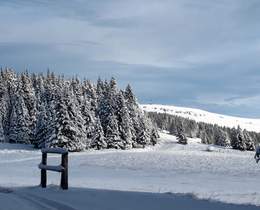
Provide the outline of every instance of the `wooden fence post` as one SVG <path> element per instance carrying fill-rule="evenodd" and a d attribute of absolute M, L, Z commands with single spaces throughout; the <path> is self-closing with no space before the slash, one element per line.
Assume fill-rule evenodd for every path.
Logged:
<path fill-rule="evenodd" d="M 62 165 L 64 169 L 61 173 L 61 183 L 60 185 L 62 189 L 68 189 L 68 153 L 64 153 L 66 154 L 62 154 L 62 158 L 61 167 Z"/>
<path fill-rule="evenodd" d="M 42 188 L 46 188 L 47 178 L 47 173 L 46 169 L 41 169 L 41 186 Z M 42 163 L 43 165 L 47 165 L 47 153 L 42 153 Z"/>

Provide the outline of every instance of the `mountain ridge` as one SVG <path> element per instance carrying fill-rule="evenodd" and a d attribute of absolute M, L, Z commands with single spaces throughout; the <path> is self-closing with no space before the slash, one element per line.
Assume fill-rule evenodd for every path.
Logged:
<path fill-rule="evenodd" d="M 197 122 L 202 122 L 210 124 L 216 124 L 223 127 L 227 127 L 231 128 L 240 126 L 243 129 L 245 129 L 249 131 L 260 132 L 260 119 L 249 118 L 245 118 L 232 116 L 220 114 L 205 111 L 201 109 L 182 107 L 170 105 L 152 104 L 140 104 L 140 108 L 141 107 L 143 111 L 149 112 L 166 113 L 166 114 L 178 116 L 194 120 Z"/>

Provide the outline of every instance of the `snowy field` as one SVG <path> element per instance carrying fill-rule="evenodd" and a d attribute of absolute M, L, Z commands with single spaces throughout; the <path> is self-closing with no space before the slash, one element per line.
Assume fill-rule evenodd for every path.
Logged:
<path fill-rule="evenodd" d="M 216 124 L 220 126 L 224 126 L 232 128 L 233 127 L 237 127 L 238 125 L 243 129 L 250 131 L 260 132 L 260 119 L 255 119 L 236 117 L 224 115 L 213 113 L 198 109 L 181 107 L 167 105 L 149 104 L 144 104 L 139 106 L 145 111 L 149 112 L 166 113 L 172 115 L 178 116 L 194 120 L 197 122 L 202 122 L 212 124 Z"/>
<path fill-rule="evenodd" d="M 48 182 L 50 186 L 46 189 L 42 189 L 36 186 L 40 180 L 40 172 L 37 166 L 41 159 L 41 152 L 33 149 L 29 146 L 20 145 L 0 144 L 0 209 L 24 209 L 50 209 L 83 209 L 87 205 L 94 209 L 138 209 L 136 205 L 140 204 L 139 209 L 172 209 L 176 208 L 197 209 L 209 209 L 257 209 L 253 206 L 229 205 L 206 201 L 210 200 L 236 204 L 251 204 L 260 206 L 260 165 L 256 164 L 253 158 L 255 152 L 244 152 L 212 146 L 208 152 L 208 145 L 199 144 L 199 139 L 189 139 L 189 144 L 184 146 L 176 143 L 175 137 L 162 133 L 158 146 L 142 149 L 135 149 L 124 151 L 113 150 L 95 151 L 89 151 L 69 154 L 69 183 L 70 189 L 66 191 L 60 191 L 57 186 L 60 182 L 58 173 L 48 172 Z M 59 155 L 50 155 L 49 164 L 58 164 L 60 160 Z M 178 195 L 174 193 L 183 193 L 188 195 Z"/>

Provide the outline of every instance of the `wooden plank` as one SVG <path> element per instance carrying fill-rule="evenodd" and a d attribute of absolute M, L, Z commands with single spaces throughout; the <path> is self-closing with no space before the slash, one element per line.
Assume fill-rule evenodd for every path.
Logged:
<path fill-rule="evenodd" d="M 39 168 L 43 170 L 47 170 L 59 172 L 62 172 L 66 169 L 64 167 L 60 165 L 56 166 L 46 165 L 42 163 L 40 163 L 39 166 Z"/>
<path fill-rule="evenodd" d="M 43 148 L 42 151 L 41 149 L 42 153 L 47 153 L 62 154 L 68 154 L 68 150 L 63 148 L 57 148 L 59 147 L 55 148 Z"/>

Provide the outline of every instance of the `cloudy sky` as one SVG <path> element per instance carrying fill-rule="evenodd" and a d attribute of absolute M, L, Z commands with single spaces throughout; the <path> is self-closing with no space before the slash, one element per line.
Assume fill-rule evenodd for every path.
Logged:
<path fill-rule="evenodd" d="M 77 75 L 95 80 L 100 76 L 104 78 L 116 77 L 121 88 L 128 83 L 132 85 L 141 103 L 158 103 L 200 108 L 219 113 L 241 116 L 260 118 L 260 0 L 254 0 L 147 0 L 4 0 L 0 0 L 0 65 L 15 68 L 18 72 L 27 69 L 32 72 L 45 72 L 47 68 L 66 75 Z"/>

